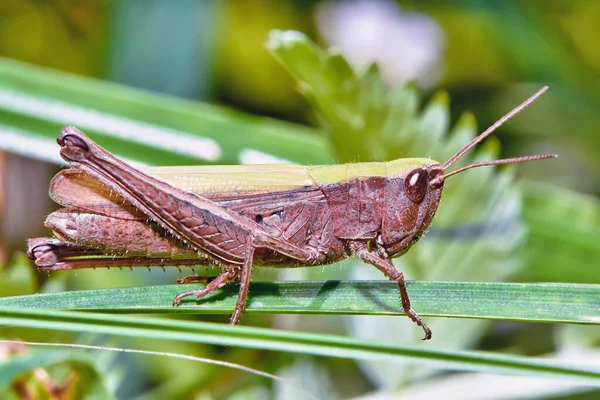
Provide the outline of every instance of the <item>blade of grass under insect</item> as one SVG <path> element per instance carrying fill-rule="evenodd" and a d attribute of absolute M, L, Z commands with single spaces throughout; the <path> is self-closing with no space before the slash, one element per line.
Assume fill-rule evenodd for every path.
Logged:
<path fill-rule="evenodd" d="M 407 282 L 413 305 L 422 316 L 434 316 L 559 323 L 600 324 L 600 285 L 445 282 L 420 282 Z M 403 314 L 399 304 L 398 289 L 396 283 L 383 281 L 305 281 L 299 282 L 252 282 L 246 312 L 251 313 L 397 315 Z M 228 285 L 218 293 L 201 301 L 183 301 L 179 308 L 171 307 L 171 302 L 175 295 L 183 290 L 181 285 L 138 287 L 79 291 L 0 298 L 0 307 L 16 307 L 87 310 L 116 313 L 166 313 L 170 314 L 203 313 L 230 313 L 236 302 L 238 289 L 237 285 Z"/>
<path fill-rule="evenodd" d="M 3 307 L 0 310 L 0 324 L 31 328 L 67 331 L 88 332 L 111 335 L 206 343 L 316 355 L 369 360 L 382 360 L 400 362 L 410 360 L 439 367 L 456 370 L 503 373 L 526 375 L 545 376 L 550 378 L 576 380 L 587 385 L 600 386 L 600 368 L 566 366 L 561 363 L 548 360 L 479 352 L 430 350 L 425 348 L 398 346 L 340 336 L 238 326 L 234 327 L 224 324 L 176 320 L 152 317 L 114 315 L 93 313 L 36 309 L 10 309 Z"/>
<path fill-rule="evenodd" d="M 328 163 L 330 159 L 325 141 L 312 129 L 292 124 L 256 117 L 206 104 L 179 99 L 125 86 L 35 66 L 0 57 L 0 148 L 53 162 L 60 162 L 55 140 L 58 133 L 65 124 L 77 125 L 99 143 L 123 157 L 150 165 L 180 165 L 204 163 L 233 164 L 253 161 L 268 163 L 269 156 L 304 164 Z"/>

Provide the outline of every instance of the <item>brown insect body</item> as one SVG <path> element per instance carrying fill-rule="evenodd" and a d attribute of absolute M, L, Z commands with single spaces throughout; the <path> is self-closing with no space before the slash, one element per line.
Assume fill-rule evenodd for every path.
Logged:
<path fill-rule="evenodd" d="M 404 178 L 365 177 L 342 183 L 335 183 L 304 188 L 299 190 L 278 191 L 240 196 L 208 193 L 204 196 L 226 209 L 254 221 L 271 235 L 303 248 L 313 248 L 325 255 L 318 265 L 335 262 L 350 256 L 352 252 L 347 245 L 350 240 L 376 240 L 390 257 L 406 251 L 417 240 L 432 220 L 441 196 L 441 188 L 427 191 L 427 182 L 419 182 L 426 197 L 417 202 L 409 200 Z M 194 254 L 194 250 L 181 241 L 167 235 L 159 227 L 149 228 L 146 216 L 138 212 L 127 200 L 106 191 L 106 187 L 98 186 L 87 190 L 96 190 L 97 201 L 90 202 L 89 192 L 85 197 L 85 204 L 76 202 L 80 197 L 63 198 L 61 194 L 72 192 L 87 182 L 77 170 L 65 170 L 58 174 L 50 185 L 53 198 L 66 207 L 49 215 L 45 223 L 60 239 L 104 250 L 110 254 L 125 254 L 129 257 L 141 257 L 185 259 Z M 255 256 L 255 265 L 266 266 L 307 266 L 294 259 L 267 249 L 257 249 Z M 439 174 L 439 163 L 428 166 L 420 175 Z"/>
<path fill-rule="evenodd" d="M 443 164 L 419 158 L 405 164 L 372 163 L 330 167 L 310 167 L 311 184 L 282 190 L 237 193 L 232 191 L 192 193 L 169 184 L 128 165 L 101 148 L 76 128 L 66 127 L 58 137 L 62 156 L 73 168 L 57 175 L 51 184 L 51 195 L 58 203 L 70 208 L 51 213 L 46 222 L 59 239 L 30 239 L 28 253 L 41 268 L 50 270 L 123 265 L 155 265 L 220 264 L 226 270 L 203 289 L 183 292 L 174 299 L 175 306 L 185 297 L 194 296 L 199 299 L 213 292 L 231 280 L 240 281 L 240 295 L 231 322 L 237 323 L 245 304 L 252 265 L 291 267 L 329 264 L 355 254 L 399 284 L 402 307 L 409 317 L 425 330 L 425 339 L 431 338 L 431 332 L 411 307 L 402 273 L 393 266 L 390 259 L 404 253 L 417 241 L 433 219 L 440 199 L 445 178 L 455 173 L 443 174 L 447 167 L 504 121 L 500 121 Z M 480 163 L 467 167 L 524 161 L 554 157 L 547 155 Z M 117 256 L 112 259 L 76 258 L 77 254 L 94 255 L 100 252 Z M 540 95 L 541 91 L 503 119 L 507 120 Z"/>

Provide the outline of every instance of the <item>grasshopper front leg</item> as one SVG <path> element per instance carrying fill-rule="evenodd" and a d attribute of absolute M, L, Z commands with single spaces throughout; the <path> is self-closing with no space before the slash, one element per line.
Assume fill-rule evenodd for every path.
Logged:
<path fill-rule="evenodd" d="M 356 255 L 362 259 L 365 262 L 372 265 L 378 269 L 391 280 L 397 281 L 401 297 L 401 304 L 404 311 L 410 319 L 418 325 L 421 326 L 425 334 L 424 340 L 428 340 L 432 338 L 432 333 L 429 327 L 425 324 L 417 313 L 412 309 L 405 282 L 404 274 L 394 266 L 390 259 L 380 254 L 369 251 L 367 245 L 363 242 L 355 241 L 351 246 Z"/>
<path fill-rule="evenodd" d="M 196 250 L 213 258 L 217 264 L 226 265 L 230 270 L 209 284 L 210 290 L 186 292 L 176 298 L 173 305 L 178 305 L 181 298 L 193 295 L 201 297 L 216 289 L 221 282 L 235 278 L 230 266 L 234 265 L 241 269 L 240 297 L 231 322 L 236 323 L 244 307 L 246 298 L 255 249 L 264 248 L 272 250 L 305 264 L 316 264 L 327 256 L 315 249 L 304 249 L 269 234 L 256 222 L 226 209 L 212 201 L 174 187 L 162 181 L 147 175 L 123 162 L 90 140 L 85 134 L 73 127 L 66 127 L 60 134 L 57 141 L 61 147 L 61 156 L 74 168 L 84 171 L 110 188 L 174 236 L 188 244 Z"/>

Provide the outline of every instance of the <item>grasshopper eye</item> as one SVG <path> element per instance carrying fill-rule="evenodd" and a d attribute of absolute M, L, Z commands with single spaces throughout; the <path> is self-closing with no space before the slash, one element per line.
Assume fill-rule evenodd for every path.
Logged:
<path fill-rule="evenodd" d="M 424 198 L 427 190 L 428 182 L 428 172 L 424 169 L 414 169 L 407 175 L 404 181 L 404 189 L 407 196 L 412 202 L 416 203 L 420 203 Z"/>

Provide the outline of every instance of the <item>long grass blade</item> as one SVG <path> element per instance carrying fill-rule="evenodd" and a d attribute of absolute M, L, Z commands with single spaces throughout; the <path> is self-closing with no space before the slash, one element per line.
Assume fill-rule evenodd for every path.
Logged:
<path fill-rule="evenodd" d="M 205 343 L 334 357 L 398 362 L 415 361 L 425 364 L 455 370 L 542 376 L 557 379 L 567 379 L 594 386 L 600 386 L 600 368 L 570 366 L 550 360 L 468 351 L 451 351 L 431 350 L 424 347 L 399 346 L 332 335 L 285 331 L 270 329 L 191 321 L 185 321 L 143 316 L 127 316 L 93 313 L 36 309 L 11 309 L 3 307 L 0 310 L 0 324 L 30 328 L 66 331 L 87 332 L 108 335 Z"/>
<path fill-rule="evenodd" d="M 456 282 L 419 282 L 408 282 L 408 287 L 414 307 L 424 316 L 432 316 L 557 323 L 600 324 L 600 285 L 567 284 L 491 283 Z M 308 282 L 252 282 L 246 313 L 329 314 L 396 315 L 402 315 L 396 283 L 379 281 L 312 281 Z M 219 292 L 200 301 L 185 301 L 177 309 L 171 306 L 172 298 L 186 287 L 179 285 L 153 286 L 79 291 L 0 298 L 0 307 L 17 307 L 86 310 L 115 313 L 165 313 L 169 314 L 230 313 L 235 305 L 238 289 L 237 285 L 228 285 Z"/>

